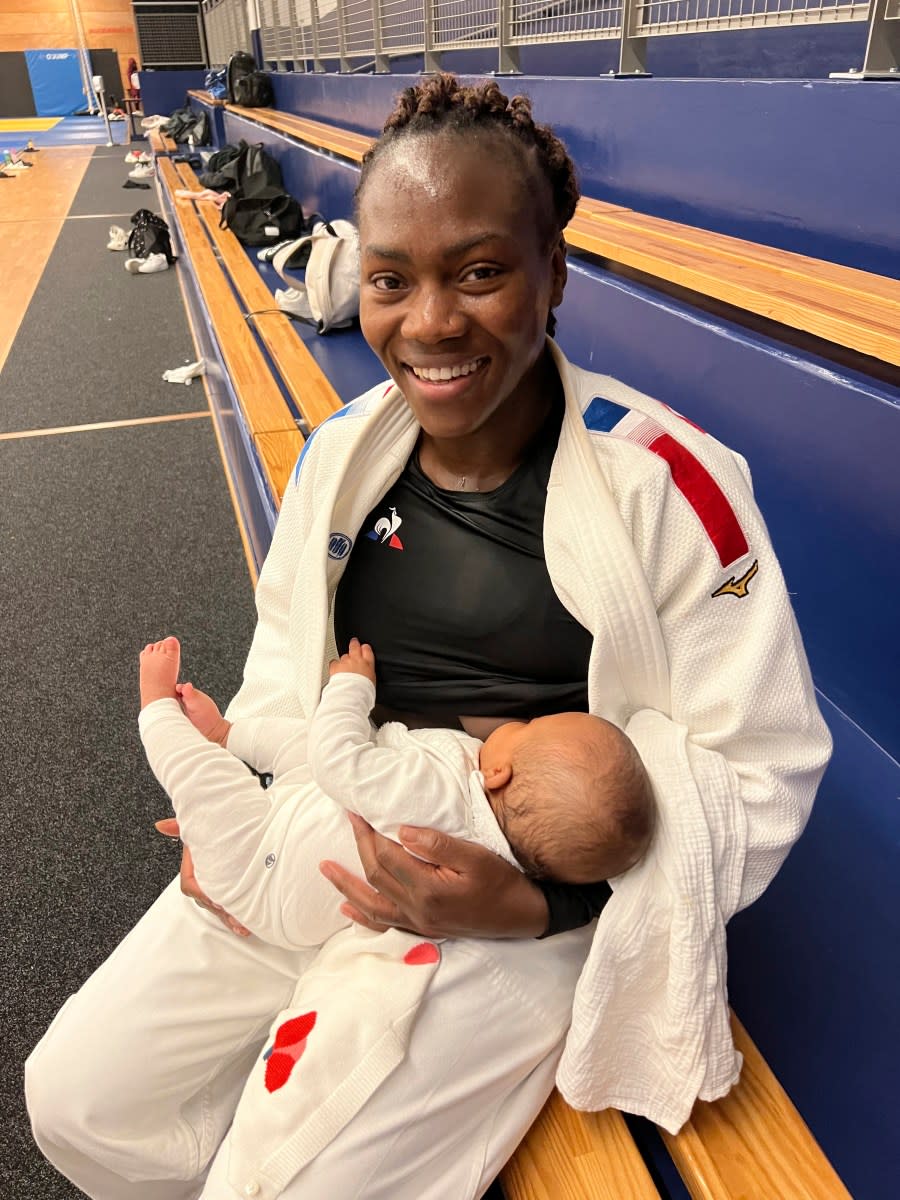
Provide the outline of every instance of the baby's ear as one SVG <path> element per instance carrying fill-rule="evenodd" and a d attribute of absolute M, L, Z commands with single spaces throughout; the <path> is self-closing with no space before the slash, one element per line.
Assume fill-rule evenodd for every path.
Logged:
<path fill-rule="evenodd" d="M 490 790 L 497 790 L 505 786 L 509 783 L 512 776 L 512 772 L 510 764 L 506 763 L 505 764 L 492 766 L 483 772 L 485 780 L 485 786 Z"/>

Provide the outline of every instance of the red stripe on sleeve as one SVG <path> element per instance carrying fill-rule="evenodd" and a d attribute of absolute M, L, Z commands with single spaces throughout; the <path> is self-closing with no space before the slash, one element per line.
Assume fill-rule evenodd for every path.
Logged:
<path fill-rule="evenodd" d="M 714 479 L 706 469 L 690 452 L 667 432 L 652 440 L 648 448 L 668 463 L 674 482 L 696 513 L 717 552 L 721 566 L 726 567 L 744 556 L 749 548 L 745 535 L 728 500 Z"/>

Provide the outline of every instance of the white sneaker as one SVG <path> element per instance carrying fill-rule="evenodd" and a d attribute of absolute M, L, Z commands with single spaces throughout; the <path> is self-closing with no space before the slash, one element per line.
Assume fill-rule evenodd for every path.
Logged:
<path fill-rule="evenodd" d="M 130 151 L 125 157 L 125 162 L 130 164 L 149 163 L 153 161 L 152 156 L 142 151 Z"/>
<path fill-rule="evenodd" d="M 133 168 L 129 173 L 129 177 L 135 180 L 146 180 L 155 176 L 155 168 L 152 163 L 140 163 Z"/>
<path fill-rule="evenodd" d="M 109 228 L 109 241 L 106 248 L 113 251 L 122 251 L 127 249 L 128 235 L 126 231 L 122 228 L 114 225 Z"/>
<path fill-rule="evenodd" d="M 169 264 L 164 253 L 150 254 L 146 259 L 132 258 L 125 261 L 125 269 L 131 274 L 144 273 L 156 273 L 168 269 Z"/>

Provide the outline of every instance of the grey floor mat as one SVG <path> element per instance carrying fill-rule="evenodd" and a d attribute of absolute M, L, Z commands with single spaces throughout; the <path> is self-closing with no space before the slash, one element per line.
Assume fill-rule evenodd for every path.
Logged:
<path fill-rule="evenodd" d="M 45 1164 L 33 1144 L 22 1099 L 21 1066 L 63 1000 L 98 966 L 177 871 L 178 849 L 155 834 L 151 822 L 167 813 L 169 804 L 147 770 L 137 734 L 137 654 L 146 641 L 173 632 L 184 642 L 188 675 L 218 700 L 227 701 L 237 688 L 254 621 L 252 588 L 209 418 L 191 421 L 0 442 L 0 544 L 4 548 L 0 576 L 0 777 L 0 805 L 5 831 L 0 843 L 0 912 L 8 954 L 1 995 L 4 1052 L 0 1069 L 0 1195 L 29 1200 L 75 1200 L 79 1193 Z"/>
<path fill-rule="evenodd" d="M 113 221 L 102 217 L 66 221 L 0 375 L 0 430 L 13 431 L 151 416 L 206 408 L 205 394 L 199 381 L 188 387 L 163 383 L 162 372 L 191 360 L 195 354 L 175 269 L 152 275 L 130 275 L 123 267 L 128 253 L 107 251 L 109 225 L 131 229 L 127 217 Z M 134 202 L 129 214 L 150 201 L 155 212 L 156 192 L 124 193 L 145 198 Z"/>

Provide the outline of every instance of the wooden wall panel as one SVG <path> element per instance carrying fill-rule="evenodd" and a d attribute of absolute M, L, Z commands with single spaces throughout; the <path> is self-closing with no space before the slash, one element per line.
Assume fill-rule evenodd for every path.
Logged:
<path fill-rule="evenodd" d="M 30 49 L 76 48 L 79 44 L 69 0 L 15 0 L 15 11 L 9 11 L 5 3 L 0 10 L 0 51 L 22 51 Z M 79 6 L 86 42 L 89 49 L 114 49 L 118 55 L 124 88 L 128 58 L 133 57 L 140 63 L 136 30 L 130 0 L 80 0 Z"/>

